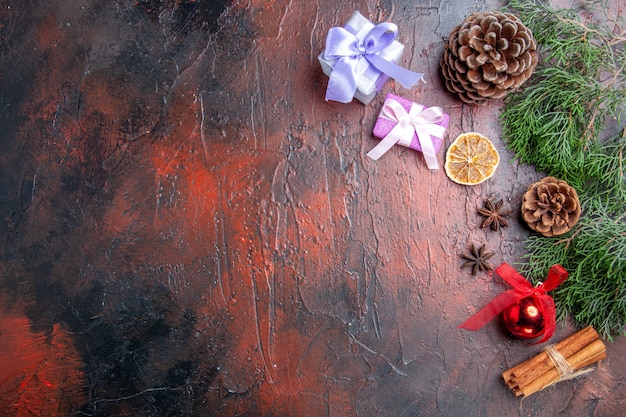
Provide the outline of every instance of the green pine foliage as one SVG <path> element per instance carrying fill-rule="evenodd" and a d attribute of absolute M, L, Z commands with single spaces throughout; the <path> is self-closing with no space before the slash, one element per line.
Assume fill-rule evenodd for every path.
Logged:
<path fill-rule="evenodd" d="M 564 236 L 549 238 L 534 234 L 525 241 L 528 253 L 520 270 L 532 277 L 544 277 L 551 265 L 559 263 L 571 273 L 569 279 L 553 292 L 559 321 L 571 316 L 579 325 L 592 325 L 609 341 L 616 334 L 626 335 L 626 183 L 625 179 L 626 131 L 619 117 L 626 108 L 626 52 L 624 48 L 626 35 L 622 19 L 608 16 L 604 4 L 598 1 L 588 1 L 584 10 L 564 9 L 556 10 L 541 0 L 512 0 L 507 10 L 517 15 L 532 32 L 539 46 L 542 59 L 533 76 L 523 88 L 507 96 L 500 118 L 507 147 L 514 152 L 519 161 L 535 165 L 537 170 L 566 181 L 577 190 L 583 211 L 579 224 Z M 588 17 L 593 15 L 601 17 L 592 23 Z"/>

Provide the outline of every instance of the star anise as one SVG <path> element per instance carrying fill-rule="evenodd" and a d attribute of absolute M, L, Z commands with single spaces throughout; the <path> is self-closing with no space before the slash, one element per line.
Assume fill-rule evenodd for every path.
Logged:
<path fill-rule="evenodd" d="M 471 243 L 470 252 L 461 254 L 461 257 L 467 260 L 461 265 L 461 268 L 468 267 L 472 267 L 472 275 L 476 276 L 478 272 L 484 272 L 488 270 L 492 270 L 492 266 L 486 261 L 495 255 L 493 252 L 486 252 L 485 248 L 485 244 L 481 245 L 478 249 Z"/>
<path fill-rule="evenodd" d="M 508 227 L 509 225 L 506 219 L 511 213 L 511 211 L 507 209 L 505 210 L 502 209 L 504 201 L 500 200 L 495 203 L 495 205 L 491 198 L 484 201 L 484 207 L 478 209 L 478 213 L 486 218 L 483 222 L 481 227 L 485 228 L 490 226 L 493 231 L 498 231 L 502 227 Z"/>

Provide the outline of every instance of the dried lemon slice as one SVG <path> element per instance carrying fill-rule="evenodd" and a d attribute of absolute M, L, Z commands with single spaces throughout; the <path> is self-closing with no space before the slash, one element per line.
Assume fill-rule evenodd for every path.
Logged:
<path fill-rule="evenodd" d="M 489 139 L 482 135 L 474 132 L 467 132 L 459 135 L 450 146 L 446 153 L 446 158 L 444 167 L 447 175 L 451 180 L 459 184 L 466 185 L 474 185 L 479 184 L 491 177 L 494 173 L 499 163 L 499 154 Z"/>

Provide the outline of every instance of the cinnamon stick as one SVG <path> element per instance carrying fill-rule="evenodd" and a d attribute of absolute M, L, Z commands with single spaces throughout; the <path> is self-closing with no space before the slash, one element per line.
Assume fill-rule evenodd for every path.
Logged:
<path fill-rule="evenodd" d="M 604 344 L 601 340 L 597 339 L 590 344 L 586 346 L 578 352 L 570 356 L 567 360 L 571 368 L 575 371 L 579 370 L 596 362 L 606 357 L 606 348 Z M 556 368 L 552 368 L 547 372 L 519 389 L 514 391 L 517 396 L 521 395 L 528 396 L 560 380 L 562 376 Z"/>
<path fill-rule="evenodd" d="M 502 373 L 504 380 L 510 388 L 525 386 L 547 372 L 555 366 L 544 351 L 534 357 Z M 599 339 L 599 335 L 593 327 L 590 326 L 575 333 L 564 339 L 555 345 L 556 350 L 566 359 L 590 344 L 595 340 Z"/>

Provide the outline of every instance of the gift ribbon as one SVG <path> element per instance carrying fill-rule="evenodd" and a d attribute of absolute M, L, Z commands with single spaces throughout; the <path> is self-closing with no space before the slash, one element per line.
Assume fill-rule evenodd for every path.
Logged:
<path fill-rule="evenodd" d="M 438 107 L 432 107 L 426 108 L 422 104 L 412 103 L 409 112 L 396 100 L 392 99 L 386 99 L 381 111 L 381 116 L 397 123 L 394 128 L 366 155 L 371 158 L 377 160 L 393 146 L 397 143 L 407 147 L 411 144 L 414 134 L 416 134 L 425 159 L 429 169 L 438 169 L 439 167 L 433 143 L 431 137 L 443 138 L 446 128 L 437 124 L 444 120 L 444 113 L 442 109 Z"/>
<path fill-rule="evenodd" d="M 370 30 L 363 28 L 355 34 L 342 27 L 333 27 L 328 32 L 324 54 L 324 59 L 337 59 L 330 75 L 325 99 L 346 103 L 352 100 L 357 89 L 357 80 L 368 67 L 357 65 L 365 58 L 374 68 L 398 81 L 406 88 L 411 87 L 421 79 L 423 74 L 413 72 L 399 66 L 381 57 L 379 53 L 393 42 L 397 36 L 397 27 L 394 23 L 385 22 L 376 25 Z"/>
<path fill-rule="evenodd" d="M 548 275 L 544 283 L 540 283 L 535 287 L 512 267 L 506 263 L 502 263 L 495 272 L 506 281 L 514 287 L 514 289 L 509 290 L 497 297 L 485 307 L 462 324 L 459 327 L 469 330 L 477 330 L 483 327 L 487 323 L 500 314 L 506 308 L 520 300 L 527 297 L 534 297 L 536 304 L 543 310 L 544 324 L 543 338 L 537 343 L 541 343 L 549 339 L 554 332 L 556 325 L 556 311 L 554 301 L 546 292 L 550 291 L 559 286 L 568 277 L 568 273 L 561 265 L 555 265 L 550 268 Z"/>

